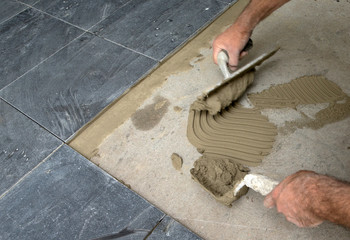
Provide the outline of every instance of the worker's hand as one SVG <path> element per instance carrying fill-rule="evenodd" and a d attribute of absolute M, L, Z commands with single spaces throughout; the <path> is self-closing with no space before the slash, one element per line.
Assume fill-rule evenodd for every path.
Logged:
<path fill-rule="evenodd" d="M 267 195 L 264 201 L 264 205 L 268 208 L 277 207 L 277 211 L 285 215 L 286 219 L 300 227 L 309 227 L 316 226 L 322 223 L 324 220 L 317 216 L 316 209 L 320 209 L 320 196 L 318 194 L 317 183 L 321 175 L 311 171 L 300 171 L 284 179 L 272 192 Z"/>
<path fill-rule="evenodd" d="M 238 65 L 239 59 L 245 56 L 249 52 L 241 52 L 244 48 L 248 41 L 250 37 L 251 33 L 246 32 L 237 30 L 240 29 L 234 25 L 232 25 L 221 34 L 217 36 L 213 43 L 213 59 L 215 64 L 217 64 L 217 58 L 218 54 L 221 50 L 225 50 L 228 54 L 229 58 L 229 66 L 232 71 L 236 70 Z"/>

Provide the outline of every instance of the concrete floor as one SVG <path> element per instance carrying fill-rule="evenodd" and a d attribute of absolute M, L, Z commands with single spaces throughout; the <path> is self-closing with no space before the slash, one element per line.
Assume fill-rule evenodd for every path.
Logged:
<path fill-rule="evenodd" d="M 252 191 L 237 201 L 229 208 L 217 202 L 195 182 L 191 178 L 189 171 L 200 154 L 196 150 L 187 140 L 186 131 L 189 106 L 204 89 L 222 79 L 218 67 L 212 63 L 210 43 L 217 33 L 223 30 L 243 8 L 247 1 L 240 1 L 145 80 L 144 85 L 153 78 L 160 79 L 153 89 L 147 96 L 139 99 L 141 106 L 137 109 L 139 101 L 132 102 L 133 107 L 123 111 L 123 98 L 114 105 L 114 113 L 106 112 L 108 116 L 124 115 L 115 122 L 124 122 L 113 130 L 109 129 L 109 134 L 96 149 L 92 149 L 93 144 L 85 147 L 86 155 L 94 153 L 91 160 L 112 175 L 128 184 L 136 192 L 205 239 L 282 239 L 314 239 L 350 239 L 350 233 L 348 229 L 326 222 L 315 228 L 301 229 L 290 223 L 274 209 L 269 210 L 263 207 L 263 197 Z M 247 60 L 253 58 L 266 51 L 273 49 L 277 44 L 282 49 L 271 59 L 258 68 L 253 86 L 247 92 L 259 92 L 273 85 L 288 82 L 303 75 L 322 75 L 334 82 L 349 96 L 350 57 L 348 47 L 350 43 L 350 4 L 346 1 L 301 1 L 292 1 L 274 13 L 257 27 L 252 37 L 255 44 Z M 350 181 L 350 149 L 350 117 L 346 119 L 329 124 L 317 130 L 302 128 L 288 134 L 280 133 L 277 137 L 272 153 L 265 158 L 260 166 L 251 169 L 255 172 L 265 174 L 279 181 L 298 170 L 303 169 L 312 170 Z M 278 125 L 283 125 L 285 121 L 296 119 L 300 116 L 298 110 L 287 109 L 264 111 L 270 120 Z M 170 157 L 174 151 L 185 159 L 181 171 L 174 170 Z M 314 105 L 303 109 L 307 113 L 318 112 L 319 106 Z M 143 91 L 136 87 L 129 92 L 127 98 Z M 104 121 L 97 119 L 98 124 L 103 127 Z M 83 139 L 78 145 L 85 148 Z M 245 104 L 247 99 L 244 97 L 240 100 Z"/>

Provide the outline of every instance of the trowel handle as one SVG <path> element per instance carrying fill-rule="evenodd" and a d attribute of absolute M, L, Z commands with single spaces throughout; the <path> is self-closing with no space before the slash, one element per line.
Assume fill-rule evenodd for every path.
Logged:
<path fill-rule="evenodd" d="M 252 189 L 257 192 L 258 192 L 264 196 L 265 196 L 271 192 L 279 183 L 280 182 L 271 179 L 263 175 L 257 174 L 247 174 L 244 178 L 244 180 L 243 180 L 246 186 Z"/>
<path fill-rule="evenodd" d="M 228 63 L 229 59 L 227 54 L 226 51 L 220 51 L 218 55 L 217 60 L 219 67 L 225 79 L 229 78 L 230 74 L 228 67 Z"/>
<path fill-rule="evenodd" d="M 230 72 L 228 68 L 229 57 L 226 51 L 225 50 L 221 50 L 223 51 L 220 51 L 217 57 L 217 61 L 221 71 L 223 74 L 225 79 L 229 78 L 230 76 Z M 249 39 L 247 43 L 241 52 L 247 51 L 251 49 L 253 45 L 253 43 L 251 39 Z"/>

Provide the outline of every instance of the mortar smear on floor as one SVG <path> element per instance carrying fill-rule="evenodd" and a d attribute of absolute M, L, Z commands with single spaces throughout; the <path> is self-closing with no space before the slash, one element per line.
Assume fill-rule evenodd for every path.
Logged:
<path fill-rule="evenodd" d="M 198 168 L 199 162 L 203 160 L 201 156 L 194 164 L 195 168 L 191 169 L 191 173 L 194 179 L 198 182 L 219 201 L 229 206 L 238 198 L 232 195 L 230 199 L 227 198 L 227 192 L 231 192 L 235 182 L 243 178 L 247 171 L 234 168 L 220 167 L 221 162 L 218 159 L 244 165 L 255 166 L 261 163 L 262 159 L 271 152 L 277 133 L 277 127 L 272 123 L 260 112 L 264 109 L 286 108 L 287 107 L 296 109 L 301 104 L 311 104 L 328 103 L 328 107 L 316 113 L 315 118 L 311 118 L 302 113 L 303 119 L 288 122 L 280 130 L 284 131 L 299 128 L 307 127 L 315 129 L 319 128 L 329 123 L 341 120 L 350 116 L 350 98 L 334 83 L 322 76 L 306 76 L 294 80 L 289 83 L 273 86 L 263 92 L 249 95 L 248 98 L 255 107 L 254 109 L 245 108 L 235 103 L 215 115 L 210 115 L 208 111 L 199 111 L 191 109 L 189 115 L 187 133 L 188 140 L 196 147 L 197 147 L 207 161 L 212 161 L 212 164 L 207 164 L 206 167 Z M 230 179 L 225 181 L 217 181 L 224 176 L 230 176 Z M 219 192 L 217 189 L 225 189 Z M 237 171 L 242 171 L 238 175 Z M 220 184 L 227 186 L 218 186 Z M 212 187 L 216 186 L 217 190 Z"/>

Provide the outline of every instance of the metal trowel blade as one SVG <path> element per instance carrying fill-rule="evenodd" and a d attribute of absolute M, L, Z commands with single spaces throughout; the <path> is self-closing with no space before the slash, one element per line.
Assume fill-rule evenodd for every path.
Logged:
<path fill-rule="evenodd" d="M 268 53 L 265 53 L 256 58 L 245 65 L 238 69 L 234 72 L 227 78 L 224 79 L 224 80 L 212 87 L 211 87 L 202 94 L 205 96 L 207 96 L 217 89 L 226 84 L 236 79 L 236 78 L 241 76 L 250 70 L 251 70 L 257 66 L 258 66 L 263 62 L 275 54 L 280 48 L 281 47 L 279 47 L 274 50 Z"/>

